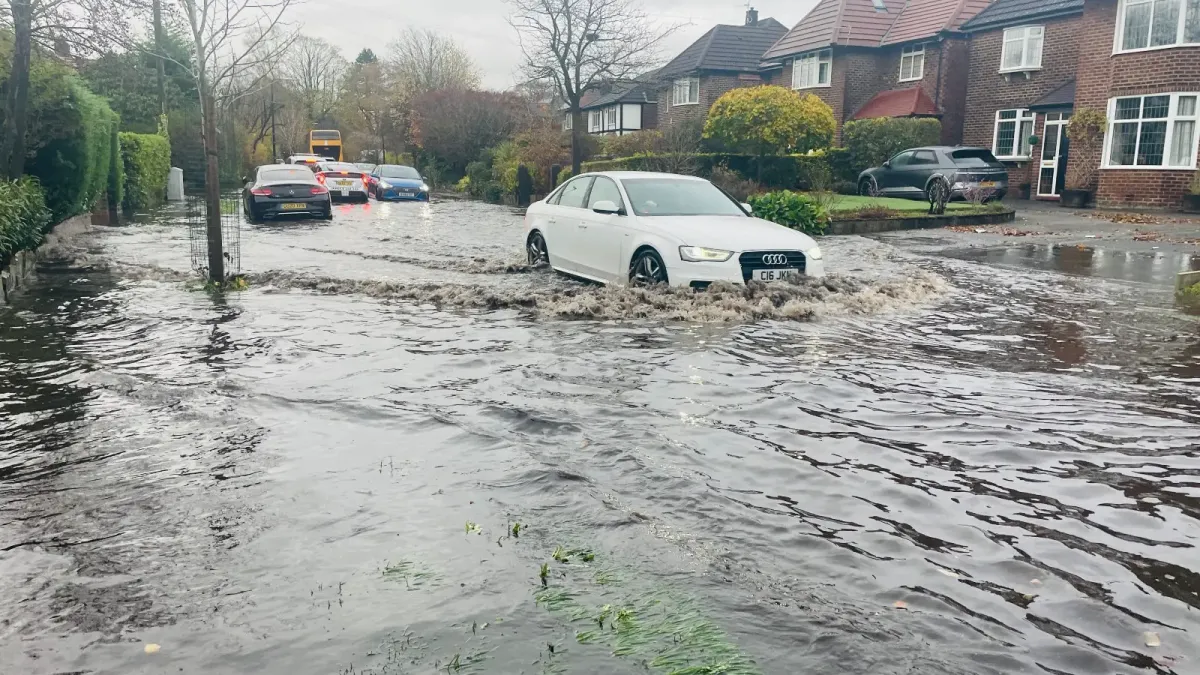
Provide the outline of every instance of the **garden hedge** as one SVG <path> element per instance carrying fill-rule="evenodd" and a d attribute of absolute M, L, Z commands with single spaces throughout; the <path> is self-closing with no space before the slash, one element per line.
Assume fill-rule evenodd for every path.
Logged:
<path fill-rule="evenodd" d="M 125 176 L 123 208 L 127 211 L 143 210 L 160 204 L 165 196 L 171 160 L 171 145 L 167 138 L 158 134 L 142 134 L 122 132 L 120 136 L 121 158 Z"/>
<path fill-rule="evenodd" d="M 940 120 L 929 118 L 879 118 L 846 122 L 843 129 L 843 140 L 851 162 L 859 170 L 878 166 L 899 152 L 909 148 L 941 144 L 942 126 Z"/>
<path fill-rule="evenodd" d="M 813 175 L 825 172 L 833 183 L 844 182 L 854 183 L 858 171 L 851 163 L 848 151 L 841 148 L 828 148 L 815 154 L 765 156 L 761 158 L 752 155 L 721 153 L 703 153 L 690 155 L 698 175 L 709 176 L 718 167 L 724 166 L 746 178 L 757 180 L 765 187 L 776 189 L 810 189 Z M 657 155 L 641 155 L 631 157 L 585 162 L 581 168 L 585 171 L 654 171 L 661 170 L 663 162 Z M 760 160 L 762 164 L 761 174 L 758 167 Z"/>
<path fill-rule="evenodd" d="M 807 195 L 797 193 L 787 190 L 750 196 L 749 203 L 752 207 L 754 216 L 812 235 L 823 235 L 829 224 L 830 218 L 818 202 Z"/>
<path fill-rule="evenodd" d="M 45 201 L 56 221 L 90 210 L 98 198 L 105 193 L 110 184 L 119 185 L 119 177 L 111 174 L 120 164 L 112 161 L 113 135 L 117 132 L 119 120 L 105 100 L 89 91 L 75 74 L 66 74 L 64 87 L 56 87 L 50 94 L 58 101 L 43 100 L 31 107 L 41 109 L 38 131 L 41 135 L 30 145 L 35 154 L 26 162 L 26 172 L 38 178 L 45 192 Z"/>
<path fill-rule="evenodd" d="M 12 255 L 20 250 L 33 250 L 41 243 L 44 232 L 51 221 L 50 211 L 46 206 L 43 191 L 35 179 L 26 177 L 14 182 L 0 181 L 0 267 L 7 265 Z"/>

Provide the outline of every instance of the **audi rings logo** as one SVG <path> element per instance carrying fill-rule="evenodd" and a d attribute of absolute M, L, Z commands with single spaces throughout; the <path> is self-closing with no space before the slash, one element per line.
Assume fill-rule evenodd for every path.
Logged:
<path fill-rule="evenodd" d="M 762 262 L 766 265 L 787 265 L 787 258 L 786 254 L 778 253 L 773 253 L 771 254 L 766 254 L 762 256 Z"/>

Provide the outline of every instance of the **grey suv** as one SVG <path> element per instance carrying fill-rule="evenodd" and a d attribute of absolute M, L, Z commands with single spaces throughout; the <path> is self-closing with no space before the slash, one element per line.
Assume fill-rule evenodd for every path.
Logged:
<path fill-rule="evenodd" d="M 987 200 L 1002 199 L 1008 190 L 1008 170 L 988 149 L 975 147 L 930 146 L 903 150 L 879 167 L 867 169 L 860 174 L 858 181 L 859 195 L 865 195 L 928 200 L 929 189 L 935 180 L 945 180 L 951 188 L 951 199 L 962 199 L 977 190 Z"/>

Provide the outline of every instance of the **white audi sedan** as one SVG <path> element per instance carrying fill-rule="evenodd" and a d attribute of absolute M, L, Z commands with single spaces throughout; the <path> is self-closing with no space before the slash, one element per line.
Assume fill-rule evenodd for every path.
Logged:
<path fill-rule="evenodd" d="M 734 200 L 707 180 L 683 175 L 641 172 L 586 173 L 570 179 L 540 202 L 530 205 L 525 218 L 527 255 L 530 265 L 548 265 L 563 273 L 603 283 L 646 285 L 664 284 L 702 289 L 717 281 L 744 283 L 751 281 L 774 281 L 797 275 L 820 276 L 824 273 L 821 249 L 809 235 L 751 216 L 749 207 Z"/>

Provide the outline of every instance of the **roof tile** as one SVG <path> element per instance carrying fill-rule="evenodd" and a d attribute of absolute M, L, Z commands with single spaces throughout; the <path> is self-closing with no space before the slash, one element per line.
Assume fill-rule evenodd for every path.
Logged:
<path fill-rule="evenodd" d="M 763 56 L 764 61 L 823 48 L 833 45 L 850 46 L 881 46 L 930 38 L 945 30 L 955 30 L 988 5 L 989 0 L 822 0 L 819 4 L 769 50 Z"/>
<path fill-rule="evenodd" d="M 932 116 L 940 114 L 935 104 L 922 88 L 918 87 L 884 91 L 876 95 L 857 111 L 851 119 L 855 120 L 889 117 Z"/>
<path fill-rule="evenodd" d="M 787 28 L 775 19 L 765 18 L 752 25 L 717 25 L 693 43 L 659 71 L 657 75 L 661 78 L 671 78 L 703 70 L 743 72 L 756 72 L 763 53 L 787 32 Z"/>
<path fill-rule="evenodd" d="M 989 29 L 1024 23 L 1032 19 L 1053 16 L 1081 13 L 1084 5 L 1084 0 L 996 0 L 963 25 L 963 30 L 972 31 Z"/>

